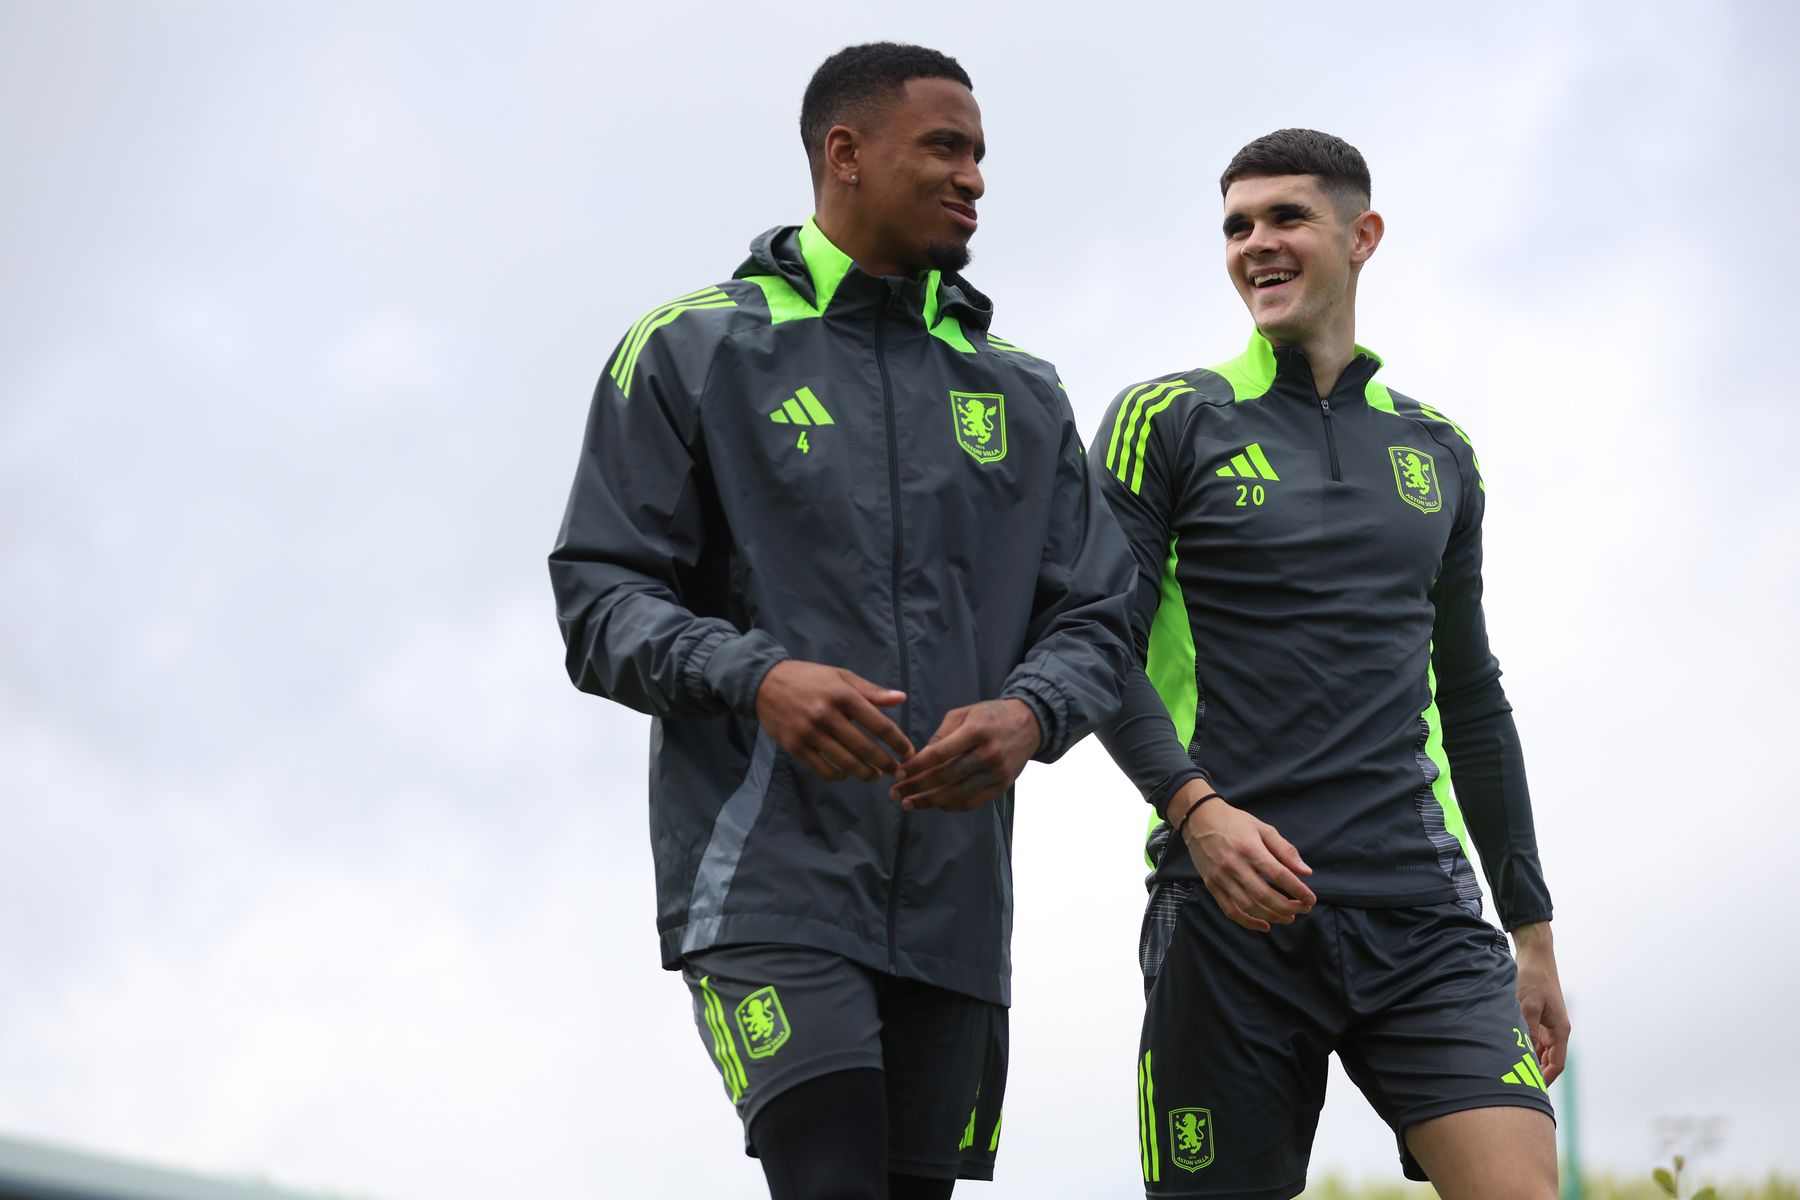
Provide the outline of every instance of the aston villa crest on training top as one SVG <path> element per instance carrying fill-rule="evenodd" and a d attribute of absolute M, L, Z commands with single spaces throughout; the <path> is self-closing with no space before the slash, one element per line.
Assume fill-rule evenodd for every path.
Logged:
<path fill-rule="evenodd" d="M 1433 457 L 1429 454 L 1410 447 L 1396 446 L 1388 448 L 1400 497 L 1423 513 L 1435 513 L 1443 507 Z"/>
<path fill-rule="evenodd" d="M 1006 454 L 1006 439 L 1004 398 L 1002 394 L 965 393 L 953 391 L 949 393 L 956 436 L 959 444 L 978 462 L 985 465 L 1000 461 Z"/>

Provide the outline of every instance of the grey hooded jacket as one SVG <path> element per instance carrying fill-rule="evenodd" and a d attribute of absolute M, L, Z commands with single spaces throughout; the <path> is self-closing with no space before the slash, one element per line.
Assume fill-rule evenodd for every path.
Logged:
<path fill-rule="evenodd" d="M 650 819 L 664 966 L 710 946 L 750 942 L 806 945 L 999 1004 L 1010 1000 L 1012 792 L 970 813 L 904 812 L 887 797 L 888 780 L 824 782 L 778 748 L 753 719 L 756 692 L 769 668 L 787 656 L 843 667 L 908 696 L 890 715 L 922 747 L 949 710 L 996 696 L 1019 698 L 1038 716 L 1047 762 L 1114 713 L 1128 657 L 1133 558 L 1088 468 L 1069 402 L 1051 366 L 988 334 L 989 302 L 955 276 L 877 277 L 862 272 L 811 223 L 765 232 L 734 279 L 655 308 L 628 331 L 600 380 L 551 572 L 572 680 L 581 688 L 653 714 Z"/>

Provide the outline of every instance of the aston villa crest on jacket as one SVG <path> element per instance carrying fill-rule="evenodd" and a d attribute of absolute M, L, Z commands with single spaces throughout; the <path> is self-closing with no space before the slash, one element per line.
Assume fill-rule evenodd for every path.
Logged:
<path fill-rule="evenodd" d="M 1000 461 L 1006 455 L 1006 438 L 1004 396 L 997 393 L 968 393 L 952 391 L 950 397 L 957 439 L 962 448 L 983 465 Z"/>

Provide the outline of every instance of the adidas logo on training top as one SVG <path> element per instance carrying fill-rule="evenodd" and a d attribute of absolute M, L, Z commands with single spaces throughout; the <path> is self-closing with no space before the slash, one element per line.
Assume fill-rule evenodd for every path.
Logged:
<path fill-rule="evenodd" d="M 1278 482 L 1280 478 L 1270 463 L 1259 443 L 1252 443 L 1230 458 L 1229 463 L 1218 468 L 1216 474 L 1223 477 L 1234 478 L 1259 479 Z"/>
<path fill-rule="evenodd" d="M 770 420 L 776 424 L 807 426 L 826 426 L 835 424 L 834 420 L 809 388 L 802 385 L 793 396 L 784 401 L 781 408 L 769 414 Z M 803 429 L 796 444 L 803 453 L 810 453 L 810 444 L 807 432 Z"/>

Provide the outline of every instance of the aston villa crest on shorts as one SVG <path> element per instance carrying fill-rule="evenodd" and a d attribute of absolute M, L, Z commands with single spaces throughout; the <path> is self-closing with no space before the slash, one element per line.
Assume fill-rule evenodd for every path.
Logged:
<path fill-rule="evenodd" d="M 1000 461 L 1006 455 L 1006 437 L 1004 399 L 1003 394 L 966 393 L 953 391 L 949 393 L 956 437 L 959 445 L 979 463 L 986 465 Z"/>
<path fill-rule="evenodd" d="M 1442 509 L 1442 499 L 1433 457 L 1428 453 L 1404 446 L 1393 446 L 1388 448 L 1394 471 L 1397 489 L 1402 499 L 1423 513 L 1433 513 Z"/>
<path fill-rule="evenodd" d="M 747 1053 L 753 1058 L 763 1058 L 773 1055 L 790 1036 L 790 1028 L 774 987 L 768 986 L 749 994 L 736 1008 L 736 1019 Z"/>
<path fill-rule="evenodd" d="M 1196 1172 L 1212 1163 L 1214 1158 L 1214 1137 L 1210 1110 L 1202 1106 L 1169 1110 L 1171 1161 L 1178 1167 L 1189 1172 Z"/>

